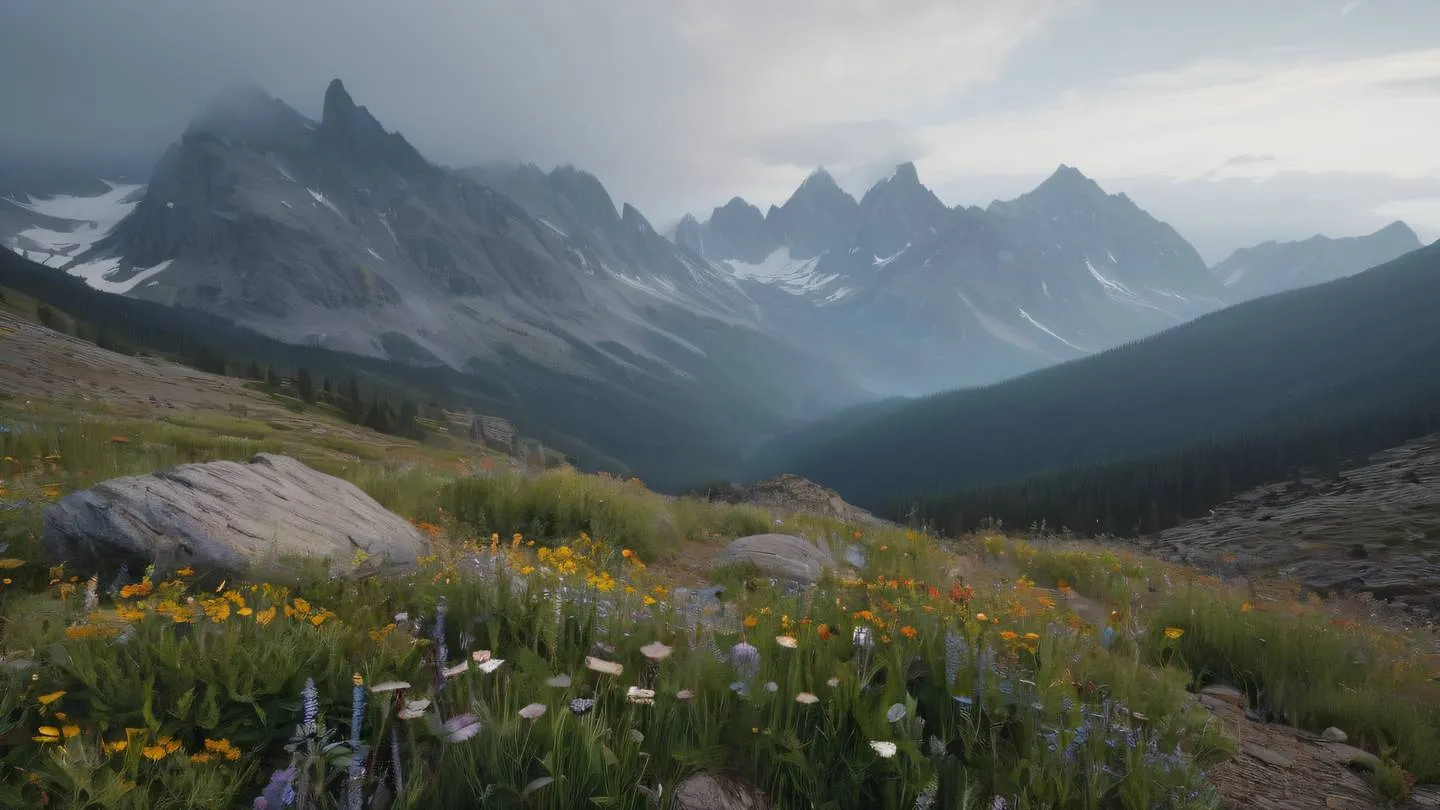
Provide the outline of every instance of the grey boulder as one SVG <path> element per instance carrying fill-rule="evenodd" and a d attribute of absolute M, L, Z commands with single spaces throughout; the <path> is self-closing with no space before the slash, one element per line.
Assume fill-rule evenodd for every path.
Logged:
<path fill-rule="evenodd" d="M 816 583 L 826 571 L 837 568 L 836 560 L 830 552 L 801 537 L 790 535 L 772 533 L 747 536 L 736 539 L 716 557 L 714 564 L 716 568 L 736 566 L 753 566 L 764 575 L 804 583 Z"/>
<path fill-rule="evenodd" d="M 700 772 L 687 777 L 677 784 L 670 807 L 674 810 L 769 810 L 771 803 L 764 793 L 754 786 L 736 777 L 706 772 Z"/>
<path fill-rule="evenodd" d="M 286 455 L 258 454 L 246 463 L 227 461 L 190 464 L 152 474 L 112 479 L 65 497 L 47 508 L 43 516 L 43 546 L 52 562 L 65 562 L 77 573 L 114 573 L 123 563 L 135 574 L 151 563 L 162 573 L 188 566 L 204 577 L 260 576 L 287 577 L 318 563 L 329 576 L 348 577 L 409 571 L 429 549 L 420 533 L 404 519 L 389 511 L 351 483 L 317 471 Z"/>

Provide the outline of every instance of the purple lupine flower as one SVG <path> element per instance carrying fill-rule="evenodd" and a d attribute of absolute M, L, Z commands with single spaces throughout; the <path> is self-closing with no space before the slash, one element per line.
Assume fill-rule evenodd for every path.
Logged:
<path fill-rule="evenodd" d="M 318 692 L 312 677 L 307 677 L 306 683 L 302 693 L 303 722 L 302 731 L 306 736 L 316 734 L 318 730 L 318 723 L 319 707 Z"/>
<path fill-rule="evenodd" d="M 252 803 L 253 810 L 282 810 L 287 807 L 293 806 L 296 798 L 293 786 L 294 781 L 298 773 L 296 766 L 292 764 L 287 768 L 273 772 L 269 782 L 260 795 Z"/>
<path fill-rule="evenodd" d="M 965 656 L 964 638 L 954 631 L 947 631 L 945 638 L 945 669 L 947 686 L 954 685 Z"/>
<path fill-rule="evenodd" d="M 352 717 L 350 741 L 351 755 L 348 778 L 346 800 L 346 810 L 361 810 L 362 794 L 362 782 L 364 769 L 361 745 L 361 728 L 363 723 L 366 700 L 366 695 L 361 676 L 356 672 L 352 694 Z"/>
<path fill-rule="evenodd" d="M 403 794 L 404 784 L 398 734 L 398 724 L 391 724 L 390 731 L 391 763 L 397 796 Z"/>
<path fill-rule="evenodd" d="M 442 595 L 437 601 L 436 616 L 432 637 L 435 645 L 436 693 L 443 690 L 446 678 L 444 674 L 448 657 L 448 650 L 445 643 L 445 618 L 447 610 L 446 597 Z"/>
<path fill-rule="evenodd" d="M 746 680 L 752 679 L 759 674 L 760 666 L 760 654 L 757 648 L 742 640 L 730 650 L 730 662 L 736 673 L 741 679 Z"/>

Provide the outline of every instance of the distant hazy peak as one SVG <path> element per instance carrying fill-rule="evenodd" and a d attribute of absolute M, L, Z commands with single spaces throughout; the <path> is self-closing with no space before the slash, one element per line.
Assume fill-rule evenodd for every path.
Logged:
<path fill-rule="evenodd" d="M 586 219 L 598 223 L 612 223 L 618 219 L 618 214 L 613 200 L 599 179 L 588 172 L 581 170 L 570 164 L 555 167 L 549 175 L 552 186 L 563 196 L 584 213 Z"/>
<path fill-rule="evenodd" d="M 340 78 L 335 78 L 328 84 L 324 97 L 322 119 L 332 119 L 352 113 L 357 108 Z"/>
<path fill-rule="evenodd" d="M 654 233 L 654 228 L 641 212 L 629 203 L 624 203 L 622 207 L 621 219 L 621 223 L 642 233 Z"/>
<path fill-rule="evenodd" d="M 203 111 L 190 122 L 186 129 L 187 134 L 206 133 L 223 137 L 231 136 L 250 137 L 262 132 L 271 132 L 279 126 L 300 127 L 308 124 L 304 116 L 280 100 L 271 96 L 256 84 L 243 84 L 228 88 L 215 95 Z"/>
<path fill-rule="evenodd" d="M 1063 195 L 1069 197 L 1080 195 L 1093 196 L 1108 196 L 1096 182 L 1082 173 L 1079 169 L 1062 163 L 1051 175 L 1031 192 L 1032 195 L 1051 196 Z"/>
<path fill-rule="evenodd" d="M 889 182 L 907 185 L 920 185 L 918 170 L 913 162 L 907 161 L 896 166 L 894 172 L 889 179 Z"/>
<path fill-rule="evenodd" d="M 739 196 L 734 196 L 722 206 L 718 207 L 715 211 L 725 211 L 729 212 L 752 211 L 759 212 L 758 208 Z"/>
<path fill-rule="evenodd" d="M 1370 235 L 1372 236 L 1381 236 L 1414 242 L 1416 248 L 1421 247 L 1421 242 L 1417 234 L 1408 224 L 1401 220 L 1396 220 Z"/>

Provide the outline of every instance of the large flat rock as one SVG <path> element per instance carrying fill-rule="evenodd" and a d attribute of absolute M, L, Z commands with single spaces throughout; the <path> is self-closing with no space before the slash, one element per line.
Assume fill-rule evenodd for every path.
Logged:
<path fill-rule="evenodd" d="M 836 561 L 830 552 L 801 537 L 774 533 L 747 536 L 736 539 L 715 558 L 714 565 L 718 568 L 732 566 L 753 566 L 764 575 L 808 584 L 817 582 L 827 569 L 836 569 Z"/>
<path fill-rule="evenodd" d="M 160 573 L 189 565 L 203 576 L 283 576 L 297 572 L 306 557 L 318 561 L 335 577 L 409 570 L 428 550 L 424 539 L 409 522 L 389 511 L 351 483 L 317 471 L 287 456 L 259 454 L 246 463 L 226 461 L 182 465 L 172 470 L 109 480 L 62 498 L 45 510 L 43 544 L 52 562 L 66 562 L 75 573 L 111 573 L 125 563 L 134 574 L 153 563 Z"/>

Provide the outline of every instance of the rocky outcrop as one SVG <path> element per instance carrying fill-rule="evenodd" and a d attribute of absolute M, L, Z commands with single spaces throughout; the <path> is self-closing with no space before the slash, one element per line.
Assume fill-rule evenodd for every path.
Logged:
<path fill-rule="evenodd" d="M 1329 478 L 1313 477 L 1253 489 L 1215 508 L 1212 514 L 1143 539 L 1144 545 L 1162 555 L 1184 563 L 1230 575 L 1272 577 L 1293 580 L 1322 595 L 1349 592 L 1368 593 L 1379 599 L 1398 601 L 1431 614 L 1440 614 L 1440 467 L 1440 433 L 1376 454 L 1367 462 Z"/>
<path fill-rule="evenodd" d="M 817 582 L 826 571 L 838 567 L 834 557 L 827 551 L 800 537 L 782 534 L 762 534 L 738 538 L 716 557 L 714 564 L 717 569 L 735 566 L 753 566 L 764 575 L 806 584 Z"/>
<path fill-rule="evenodd" d="M 53 562 L 65 562 L 77 573 L 113 573 L 123 564 L 136 573 L 152 563 L 162 573 L 189 566 L 201 577 L 285 577 L 318 559 L 334 577 L 409 570 L 428 549 L 416 529 L 348 482 L 314 470 L 287 456 L 259 454 L 246 463 L 224 461 L 185 465 L 155 474 L 113 479 L 69 495 L 49 507 L 44 514 L 44 549 Z"/>
<path fill-rule="evenodd" d="M 880 525 L 886 523 L 867 511 L 846 502 L 834 491 L 802 477 L 791 474 L 782 475 L 746 486 L 741 486 L 722 491 L 715 490 L 710 493 L 710 499 L 728 502 L 734 504 L 749 503 L 780 514 L 804 513 L 833 517 L 849 523 L 868 525 Z"/>

